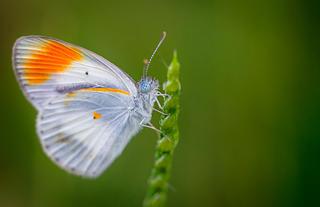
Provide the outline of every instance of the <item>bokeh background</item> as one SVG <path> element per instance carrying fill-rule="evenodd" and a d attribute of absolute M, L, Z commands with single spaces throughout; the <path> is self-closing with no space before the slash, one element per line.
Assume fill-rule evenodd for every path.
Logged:
<path fill-rule="evenodd" d="M 51 36 L 80 45 L 100 54 L 116 64 L 137 80 L 141 77 L 143 64 L 142 60 L 150 55 L 163 30 L 169 33 L 152 65 L 149 72 L 163 82 L 166 76 L 166 65 L 170 62 L 173 50 L 177 48 L 181 64 L 182 100 L 180 125 L 181 131 L 181 140 L 175 154 L 168 206 L 266 207 L 307 206 L 320 206 L 320 46 L 320 1 L 288 0 L 262 0 L 258 1 L 216 0 L 156 1 L 152 0 L 118 1 L 57 0 L 53 1 L 35 0 L 22 1 L 14 0 L 0 0 L 0 90 L 0 207 L 38 207 L 141 206 L 146 188 L 146 184 L 153 162 L 154 149 L 157 137 L 153 131 L 145 129 L 133 139 L 124 152 L 98 180 L 87 180 L 67 174 L 54 165 L 42 152 L 35 131 L 36 112 L 23 96 L 14 77 L 11 64 L 11 51 L 14 40 L 23 35 L 38 34 Z M 155 115 L 154 124 L 159 119 Z"/>

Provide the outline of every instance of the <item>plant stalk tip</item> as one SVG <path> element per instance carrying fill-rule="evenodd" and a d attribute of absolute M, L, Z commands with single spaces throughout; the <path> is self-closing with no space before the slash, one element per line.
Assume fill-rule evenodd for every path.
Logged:
<path fill-rule="evenodd" d="M 165 92 L 170 96 L 166 96 L 164 103 L 164 112 L 168 115 L 162 115 L 160 121 L 160 129 L 162 132 L 159 137 L 156 147 L 155 154 L 155 161 L 148 182 L 148 187 L 146 195 L 143 203 L 144 207 L 157 207 L 164 206 L 166 201 L 169 183 L 170 173 L 174 151 L 179 141 L 178 117 L 179 113 L 180 106 L 179 99 L 180 94 L 181 86 L 179 79 L 179 74 L 180 66 L 177 55 L 176 49 L 173 54 L 173 58 L 168 68 L 167 76 L 167 80 L 164 86 Z"/>

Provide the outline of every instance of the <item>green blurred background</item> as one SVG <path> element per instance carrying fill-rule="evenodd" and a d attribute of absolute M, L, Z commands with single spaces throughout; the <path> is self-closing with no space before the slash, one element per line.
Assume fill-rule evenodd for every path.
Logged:
<path fill-rule="evenodd" d="M 181 66 L 181 78 L 183 86 L 180 126 L 181 130 L 181 141 L 176 151 L 169 195 L 168 206 L 267 207 L 272 206 L 320 206 L 320 81 L 320 8 L 319 1 L 282 0 L 240 1 L 235 0 L 161 1 L 141 0 L 129 1 L 57 0 L 53 1 L 33 0 L 26 1 L 10 0 L 0 0 L 0 57 L 1 65 L 0 86 L 1 90 L 0 117 L 0 207 L 38 207 L 141 206 L 146 188 L 146 184 L 153 162 L 154 147 L 157 137 L 153 131 L 145 129 L 132 140 L 121 157 L 97 180 L 87 180 L 67 174 L 54 165 L 42 152 L 35 130 L 36 112 L 23 96 L 15 79 L 11 65 L 11 51 L 14 40 L 23 35 L 38 34 L 51 36 L 80 45 L 100 54 L 116 64 L 138 81 L 142 73 L 142 60 L 150 55 L 163 30 L 167 31 L 168 35 L 149 71 L 163 83 L 166 76 L 166 68 L 164 62 L 169 63 L 174 49 L 178 50 Z M 159 119 L 155 115 L 154 123 Z"/>

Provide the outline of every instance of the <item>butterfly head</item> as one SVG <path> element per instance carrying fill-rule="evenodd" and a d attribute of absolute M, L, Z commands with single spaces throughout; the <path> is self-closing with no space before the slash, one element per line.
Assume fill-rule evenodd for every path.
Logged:
<path fill-rule="evenodd" d="M 148 94 L 148 93 L 156 91 L 159 87 L 159 83 L 158 80 L 156 80 L 150 77 L 145 77 L 141 79 L 138 83 L 138 89 L 141 94 Z"/>

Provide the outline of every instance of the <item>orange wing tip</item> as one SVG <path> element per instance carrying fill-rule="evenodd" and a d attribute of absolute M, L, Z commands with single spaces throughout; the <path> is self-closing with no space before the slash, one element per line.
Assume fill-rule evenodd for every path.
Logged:
<path fill-rule="evenodd" d="M 54 74 L 62 73 L 68 69 L 71 64 L 75 61 L 79 61 L 83 59 L 83 56 L 80 50 L 76 48 L 68 46 L 53 40 L 48 40 L 41 44 L 39 50 L 33 50 L 30 55 L 25 62 L 22 67 L 24 68 L 24 78 L 28 79 L 28 84 L 33 85 L 37 85 L 42 84 L 48 80 Z"/>

